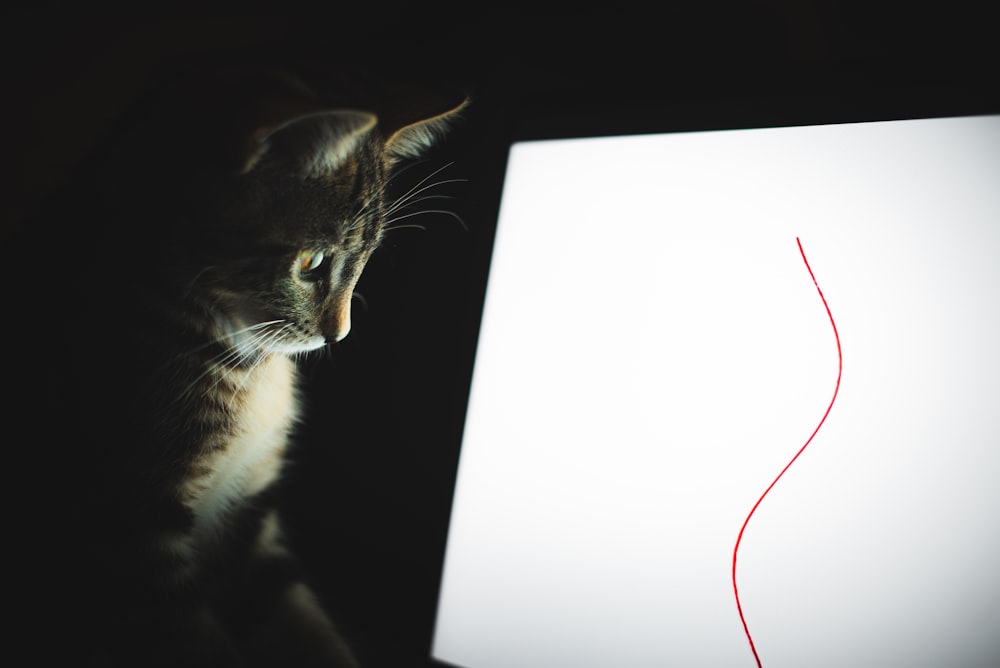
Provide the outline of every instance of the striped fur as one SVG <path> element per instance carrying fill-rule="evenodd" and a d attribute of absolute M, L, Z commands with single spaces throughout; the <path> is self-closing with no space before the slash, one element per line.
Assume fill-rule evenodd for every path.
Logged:
<path fill-rule="evenodd" d="M 388 138 L 417 137 L 425 143 L 459 104 L 449 102 L 402 127 L 383 122 L 383 108 L 359 109 L 356 96 L 345 106 L 336 93 L 268 72 L 240 72 L 179 81 L 157 94 L 87 173 L 68 202 L 64 238 L 53 246 L 53 265 L 72 270 L 54 276 L 48 294 L 58 296 L 58 305 L 29 298 L 38 318 L 52 322 L 51 369 L 33 374 L 45 379 L 46 414 L 60 416 L 44 433 L 53 471 L 44 528 L 55 583 L 44 601 L 79 632 L 66 641 L 76 666 L 356 666 L 355 659 L 313 593 L 284 539 L 272 493 L 300 414 L 295 358 L 341 339 L 349 331 L 351 294 L 363 267 L 381 239 L 387 211 L 385 193 L 391 167 L 399 157 Z M 305 271 L 301 252 L 322 252 L 323 262 Z M 405 154 L 416 155 L 408 139 Z"/>

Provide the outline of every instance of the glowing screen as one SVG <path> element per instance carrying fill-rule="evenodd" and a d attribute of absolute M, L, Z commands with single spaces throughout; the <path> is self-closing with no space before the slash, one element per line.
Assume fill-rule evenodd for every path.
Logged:
<path fill-rule="evenodd" d="M 435 659 L 464 668 L 632 668 L 756 666 L 749 635 L 764 667 L 985 666 L 1000 660 L 1000 273 L 1000 116 L 982 116 L 817 126 L 525 142 L 511 148 L 468 409 L 433 646 Z M 830 412 L 810 443 L 745 521 L 757 501 L 816 429 L 828 408 Z M 736 576 L 746 631 L 737 610 L 733 576 L 734 549 L 743 523 Z"/>

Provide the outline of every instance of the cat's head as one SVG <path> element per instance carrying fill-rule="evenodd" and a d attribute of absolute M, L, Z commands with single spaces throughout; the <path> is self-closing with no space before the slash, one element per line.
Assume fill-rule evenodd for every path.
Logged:
<path fill-rule="evenodd" d="M 300 353 L 341 340 L 350 331 L 352 293 L 368 258 L 380 242 L 388 211 L 387 187 L 398 162 L 422 156 L 466 103 L 464 96 L 436 97 L 405 95 L 364 96 L 354 92 L 317 93 L 284 74 L 269 72 L 239 79 L 226 92 L 211 91 L 222 110 L 201 134 L 184 133 L 185 152 L 203 150 L 201 157 L 190 163 L 189 176 L 168 205 L 171 229 L 164 244 L 165 275 L 182 287 L 185 299 L 201 306 L 217 328 L 217 333 L 242 352 Z"/>

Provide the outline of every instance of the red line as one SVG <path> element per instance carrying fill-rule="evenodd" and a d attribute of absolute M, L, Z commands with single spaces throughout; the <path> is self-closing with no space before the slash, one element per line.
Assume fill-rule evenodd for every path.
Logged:
<path fill-rule="evenodd" d="M 756 502 L 746 518 L 739 532 L 733 552 L 732 567 L 732 582 L 738 611 L 743 628 L 757 664 L 758 668 L 762 668 L 762 664 L 747 625 L 740 601 L 736 578 L 738 550 L 745 530 L 751 518 L 761 503 L 778 481 L 798 458 L 811 442 L 825 421 L 831 410 L 838 394 L 841 381 L 843 361 L 839 334 L 830 309 L 810 266 L 802 247 L 801 241 L 796 238 L 800 253 L 826 310 L 832 326 L 836 341 L 838 356 L 838 371 L 835 389 L 826 411 L 816 427 L 805 443 L 771 483 Z"/>

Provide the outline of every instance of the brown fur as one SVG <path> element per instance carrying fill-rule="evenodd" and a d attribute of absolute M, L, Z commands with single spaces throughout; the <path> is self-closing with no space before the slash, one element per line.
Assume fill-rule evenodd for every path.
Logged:
<path fill-rule="evenodd" d="M 464 101 L 420 97 L 415 115 L 395 96 L 294 78 L 280 72 L 243 70 L 180 79 L 158 91 L 85 174 L 59 211 L 62 227 L 19 247 L 22 255 L 40 254 L 60 272 L 43 278 L 34 266 L 15 270 L 7 285 L 27 279 L 46 286 L 40 291 L 19 289 L 14 310 L 49 323 L 50 369 L 25 373 L 43 385 L 46 414 L 59 423 L 43 429 L 57 471 L 41 539 L 65 545 L 53 598 L 59 610 L 83 622 L 73 644 L 74 665 L 131 666 L 355 666 L 354 658 L 306 584 L 282 537 L 279 518 L 268 497 L 280 474 L 289 438 L 300 416 L 294 358 L 342 338 L 349 329 L 352 292 L 364 265 L 381 240 L 387 209 L 386 188 L 392 167 L 426 149 Z M 301 252 L 323 252 L 323 262 L 306 272 Z"/>

